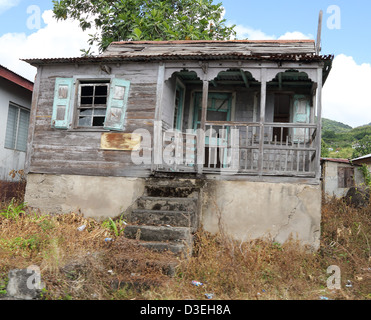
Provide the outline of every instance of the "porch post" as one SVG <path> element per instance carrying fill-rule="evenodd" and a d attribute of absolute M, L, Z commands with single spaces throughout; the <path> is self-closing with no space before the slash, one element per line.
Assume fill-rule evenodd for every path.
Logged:
<path fill-rule="evenodd" d="M 209 86 L 209 82 L 206 78 L 203 81 L 202 103 L 202 108 L 200 129 L 198 132 L 198 140 L 197 155 L 198 173 L 201 174 L 203 169 L 204 162 L 205 148 L 205 135 L 206 127 L 205 123 L 206 123 L 207 110 L 208 96 Z"/>
<path fill-rule="evenodd" d="M 317 92 L 316 96 L 317 112 L 317 126 L 316 131 L 317 129 L 316 138 L 316 159 L 315 166 L 316 178 L 319 179 L 321 178 L 320 162 L 321 152 L 321 138 L 322 116 L 322 87 L 323 83 L 322 78 L 322 66 L 317 69 Z"/>
<path fill-rule="evenodd" d="M 163 150 L 162 149 L 162 104 L 163 92 L 165 77 L 165 64 L 162 62 L 160 62 L 158 72 L 157 86 L 156 95 L 155 120 L 153 132 L 153 146 L 154 144 L 152 155 L 152 163 L 151 170 L 152 172 L 157 169 L 158 165 L 162 164 L 163 160 L 162 155 Z"/>
<path fill-rule="evenodd" d="M 264 126 L 265 120 L 266 98 L 266 86 L 267 72 L 266 68 L 262 68 L 261 71 L 261 91 L 260 112 L 260 128 L 259 149 L 258 170 L 260 176 L 262 175 L 263 167 L 264 145 Z"/>

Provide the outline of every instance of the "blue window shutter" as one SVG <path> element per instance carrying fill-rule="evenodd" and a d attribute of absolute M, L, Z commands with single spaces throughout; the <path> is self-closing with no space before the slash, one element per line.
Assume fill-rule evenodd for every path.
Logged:
<path fill-rule="evenodd" d="M 310 121 L 310 102 L 308 96 L 302 95 L 294 95 L 294 102 L 293 109 L 294 107 L 293 122 L 295 123 L 299 123 L 303 124 L 311 122 Z M 299 143 L 306 142 L 308 138 L 309 133 L 309 129 L 303 128 L 294 128 L 293 131 L 293 141 Z"/>
<path fill-rule="evenodd" d="M 104 127 L 105 129 L 114 130 L 123 130 L 124 126 L 125 116 L 130 86 L 130 82 L 126 80 L 122 79 L 114 78 L 111 83 L 110 91 L 109 96 L 107 103 L 107 109 L 105 122 Z"/>
<path fill-rule="evenodd" d="M 68 129 L 70 122 L 71 97 L 73 88 L 73 78 L 56 78 L 54 96 L 53 110 L 52 119 L 52 127 L 60 129 Z"/>
<path fill-rule="evenodd" d="M 303 95 L 294 95 L 294 113 L 293 122 L 296 123 L 309 123 L 310 113 L 310 102 L 307 96 Z"/>

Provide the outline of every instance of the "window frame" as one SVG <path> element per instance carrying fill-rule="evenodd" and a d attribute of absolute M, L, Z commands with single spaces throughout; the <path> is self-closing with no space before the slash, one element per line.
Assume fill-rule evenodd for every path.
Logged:
<path fill-rule="evenodd" d="M 8 113 L 7 117 L 5 134 L 4 141 L 4 147 L 5 149 L 17 151 L 22 152 L 27 152 L 28 135 L 30 118 L 30 109 L 29 109 L 11 101 L 9 101 L 8 109 Z M 14 146 L 12 147 L 7 146 L 6 142 L 8 135 L 8 129 L 9 113 L 10 107 L 13 107 L 17 109 L 16 127 L 15 134 L 14 142 Z M 25 149 L 20 149 L 18 148 L 19 142 L 18 144 L 20 126 L 21 116 L 20 118 L 21 111 L 22 110 L 28 113 L 28 121 L 26 138 L 25 145 Z"/>
<path fill-rule="evenodd" d="M 106 114 L 108 106 L 108 101 L 110 92 L 111 82 L 110 80 L 101 80 L 89 81 L 91 80 L 84 81 L 86 80 L 80 80 L 76 83 L 77 97 L 73 106 L 74 114 L 73 129 L 104 129 L 104 125 L 100 126 L 94 126 L 93 123 L 94 119 L 94 115 L 92 113 L 91 120 L 91 126 L 83 126 L 79 125 L 80 115 L 80 109 L 92 109 L 94 114 L 94 109 L 105 109 L 104 119 L 106 118 Z M 81 91 L 82 87 L 90 86 L 89 85 L 96 87 L 96 86 L 100 86 L 104 85 L 107 87 L 106 102 L 104 108 L 100 107 L 95 107 L 94 100 L 92 103 L 92 107 L 81 107 Z M 95 94 L 93 98 L 95 98 Z"/>
<path fill-rule="evenodd" d="M 116 75 L 98 75 L 94 76 L 88 75 L 74 75 L 73 78 L 73 84 L 74 88 L 72 92 L 72 96 L 71 99 L 72 105 L 71 109 L 73 114 L 72 115 L 72 125 L 69 130 L 80 131 L 100 131 L 107 132 L 111 130 L 106 129 L 102 126 L 78 126 L 79 114 L 78 110 L 79 100 L 79 89 L 81 83 L 94 82 L 102 82 L 107 81 L 108 87 L 107 96 L 107 100 L 106 104 L 108 105 L 108 100 L 110 89 L 112 82 Z"/>

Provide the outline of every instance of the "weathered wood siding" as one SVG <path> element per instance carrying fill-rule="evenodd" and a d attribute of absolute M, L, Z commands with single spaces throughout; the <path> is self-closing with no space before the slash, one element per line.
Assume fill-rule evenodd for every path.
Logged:
<path fill-rule="evenodd" d="M 101 134 L 107 130 L 87 129 L 78 129 L 64 130 L 51 128 L 51 121 L 55 81 L 56 77 L 91 76 L 92 80 L 97 76 L 108 75 L 101 70 L 100 66 L 97 64 L 86 66 L 66 65 L 44 66 L 40 75 L 40 90 L 36 106 L 36 115 L 30 162 L 30 172 L 39 173 L 88 175 L 109 176 L 133 176 L 137 177 L 149 175 L 150 165 L 135 166 L 131 159 L 131 151 L 101 150 Z M 155 109 L 158 63 L 149 63 L 140 65 L 128 63 L 119 65 L 111 65 L 111 75 L 131 81 L 130 91 L 127 108 L 124 132 L 131 133 L 138 128 L 147 129 L 152 135 Z"/>

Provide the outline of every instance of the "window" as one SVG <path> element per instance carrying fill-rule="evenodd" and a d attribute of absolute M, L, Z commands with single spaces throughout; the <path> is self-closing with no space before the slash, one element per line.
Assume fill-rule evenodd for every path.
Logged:
<path fill-rule="evenodd" d="M 87 81 L 83 80 L 76 80 L 73 78 L 57 78 L 55 84 L 54 98 L 52 120 L 52 126 L 56 129 L 85 128 L 103 128 L 109 130 L 123 130 L 129 92 L 130 82 L 124 79 L 114 78 L 111 81 L 107 80 Z M 73 92 L 76 92 L 77 96 L 75 99 Z"/>
<path fill-rule="evenodd" d="M 8 115 L 6 132 L 5 141 L 5 148 L 26 152 L 27 147 L 28 131 L 30 114 L 29 110 L 27 110 L 12 103 L 10 103 L 8 111 Z"/>
<path fill-rule="evenodd" d="M 107 108 L 108 90 L 109 90 L 107 81 L 106 83 L 81 83 L 79 86 L 79 94 L 77 112 L 77 127 L 103 127 L 104 125 Z"/>

